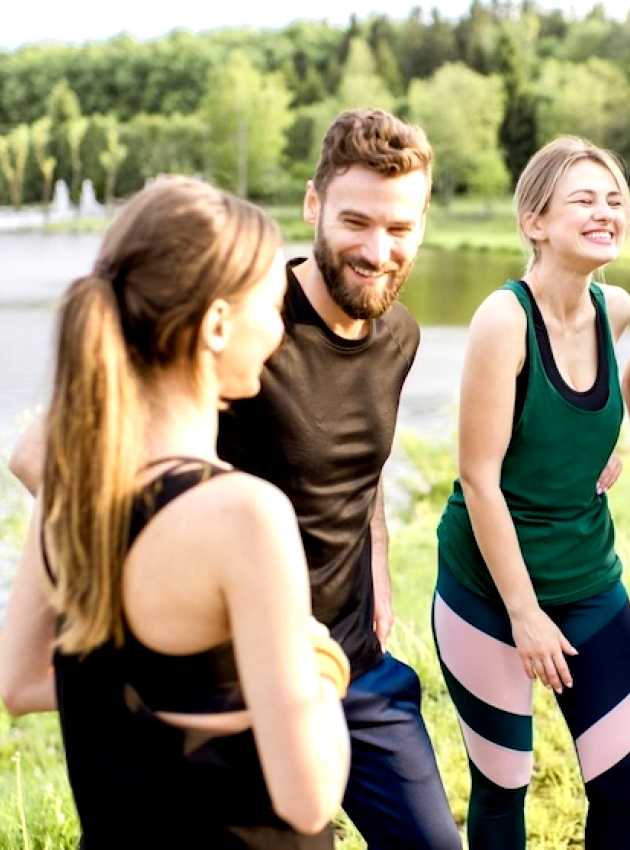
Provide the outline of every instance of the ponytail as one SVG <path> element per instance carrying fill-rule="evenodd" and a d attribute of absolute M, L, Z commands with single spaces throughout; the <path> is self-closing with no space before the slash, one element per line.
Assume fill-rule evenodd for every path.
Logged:
<path fill-rule="evenodd" d="M 85 654 L 111 638 L 119 645 L 123 637 L 121 590 L 122 565 L 126 553 L 132 496 L 141 455 L 142 418 L 135 371 L 124 339 L 118 303 L 111 282 L 95 275 L 76 280 L 68 289 L 59 314 L 56 371 L 48 419 L 48 433 L 44 475 L 43 510 L 45 538 L 57 580 L 52 591 L 52 605 L 63 617 L 57 643 L 64 652 Z"/>

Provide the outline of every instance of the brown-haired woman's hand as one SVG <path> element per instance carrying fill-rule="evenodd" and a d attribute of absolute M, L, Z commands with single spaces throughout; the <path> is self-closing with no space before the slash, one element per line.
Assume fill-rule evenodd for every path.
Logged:
<path fill-rule="evenodd" d="M 539 606 L 511 615 L 512 634 L 525 671 L 530 679 L 539 679 L 545 686 L 553 688 L 556 693 L 561 694 L 564 686 L 572 687 L 572 677 L 564 655 L 576 656 L 578 652 L 567 639 L 549 616 Z"/>

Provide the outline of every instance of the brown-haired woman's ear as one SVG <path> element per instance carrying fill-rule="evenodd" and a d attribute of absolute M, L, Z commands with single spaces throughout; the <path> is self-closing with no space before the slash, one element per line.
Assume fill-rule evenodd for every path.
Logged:
<path fill-rule="evenodd" d="M 226 347 L 231 329 L 231 308 L 229 303 L 224 299 L 215 299 L 210 306 L 203 321 L 202 332 L 203 346 L 206 350 L 210 350 L 214 354 L 221 354 Z"/>

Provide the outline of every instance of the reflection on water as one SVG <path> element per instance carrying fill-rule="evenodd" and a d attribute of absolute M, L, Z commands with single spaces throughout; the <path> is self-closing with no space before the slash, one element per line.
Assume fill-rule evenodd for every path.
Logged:
<path fill-rule="evenodd" d="M 524 272 L 524 259 L 520 255 L 506 252 L 476 251 L 441 251 L 425 249 L 420 252 L 412 276 L 406 285 L 401 300 L 418 319 L 421 325 L 466 325 L 483 298 L 509 278 L 519 278 Z M 630 292 L 630 261 L 624 260 L 611 264 L 606 270 L 606 279 L 609 283 L 622 286 Z"/>

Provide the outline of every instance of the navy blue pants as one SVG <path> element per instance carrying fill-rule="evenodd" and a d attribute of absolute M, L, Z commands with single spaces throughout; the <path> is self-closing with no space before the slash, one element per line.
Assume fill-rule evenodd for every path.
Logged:
<path fill-rule="evenodd" d="M 351 769 L 343 807 L 367 842 L 369 850 L 461 850 L 460 838 L 449 808 L 435 759 L 434 752 L 421 716 L 421 688 L 419 679 L 414 670 L 386 653 L 377 665 L 351 683 L 344 705 L 352 746 Z"/>

